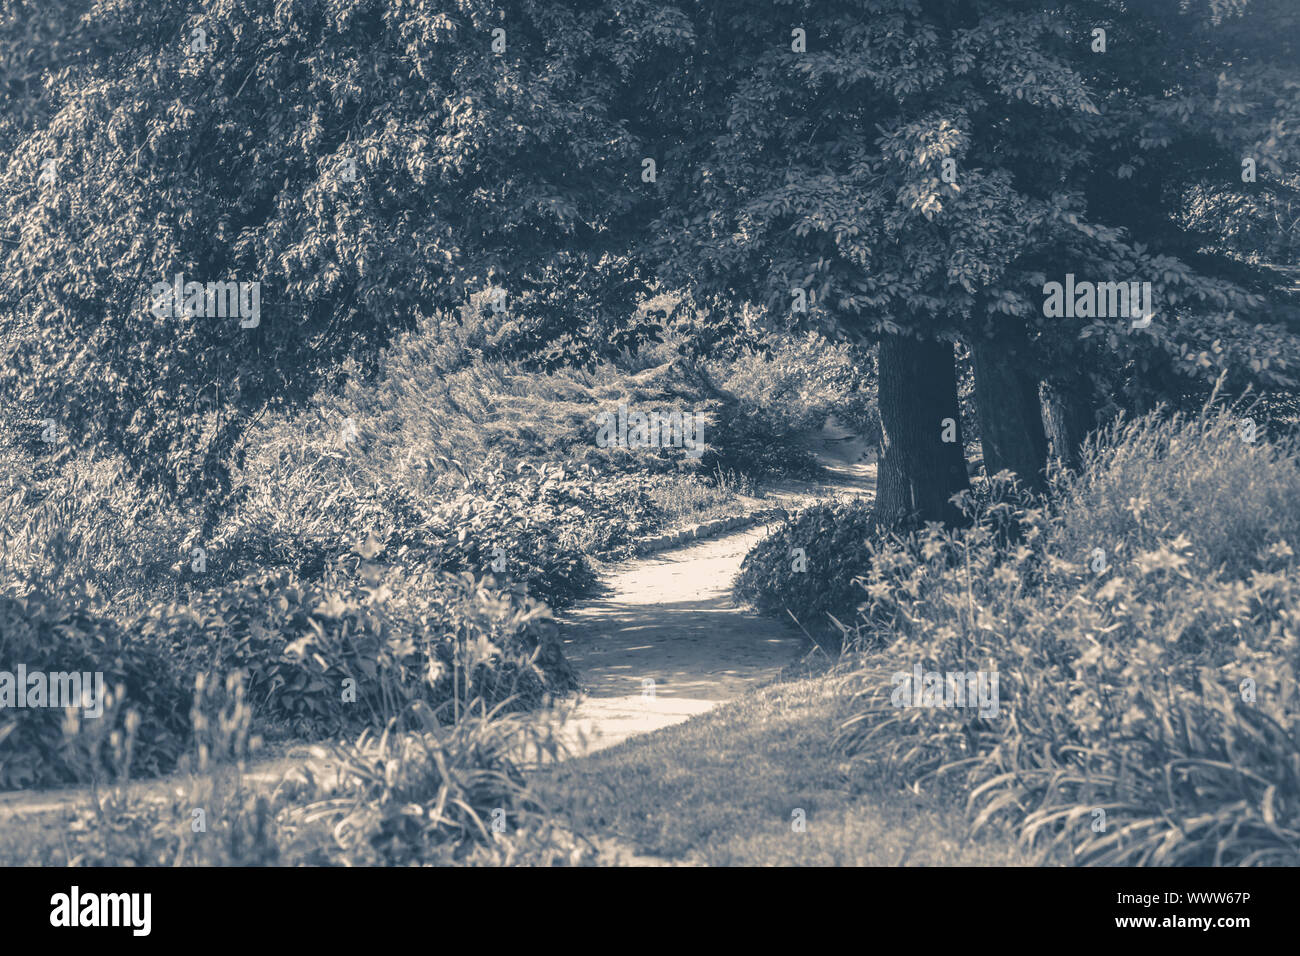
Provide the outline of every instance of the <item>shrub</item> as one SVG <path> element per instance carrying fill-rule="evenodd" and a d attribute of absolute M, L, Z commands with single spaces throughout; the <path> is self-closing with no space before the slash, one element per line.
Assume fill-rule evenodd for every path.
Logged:
<path fill-rule="evenodd" d="M 583 552 L 601 553 L 635 538 L 638 516 L 655 513 L 644 496 L 627 485 L 605 484 L 588 468 L 572 474 L 563 467 L 533 466 L 521 463 L 511 472 L 503 468 L 475 472 L 434 509 L 434 522 L 440 529 L 444 543 L 440 565 L 448 570 L 472 570 L 490 568 L 496 559 L 504 561 L 504 574 L 557 607 L 565 607 L 579 596 L 588 593 L 595 579 Z"/>
<path fill-rule="evenodd" d="M 39 591 L 19 595 L 9 591 L 0 594 L 0 668 L 13 674 L 21 663 L 28 671 L 102 673 L 106 693 L 121 688 L 139 723 L 139 743 L 133 757 L 139 769 L 154 775 L 172 770 L 188 736 L 184 692 L 172 665 L 159 647 L 112 620 Z M 78 782 L 103 769 L 87 748 L 65 737 L 65 711 L 56 707 L 25 707 L 0 710 L 0 789 L 18 789 Z M 98 730 L 121 730 L 127 711 L 105 709 L 102 718 L 80 717 L 81 723 L 111 725 Z"/>
<path fill-rule="evenodd" d="M 836 622 L 850 624 L 864 595 L 855 580 L 869 569 L 868 541 L 875 535 L 871 505 L 862 499 L 821 504 L 803 510 L 754 547 L 745 557 L 733 589 L 738 597 L 765 613 L 786 617 L 788 612 L 813 633 L 839 634 Z M 807 570 L 796 570 L 795 549 L 803 549 Z"/>
<path fill-rule="evenodd" d="M 212 576 L 196 583 L 223 581 L 264 568 L 288 568 L 307 580 L 318 579 L 328 565 L 348 551 L 348 543 L 373 536 L 393 558 L 419 567 L 486 574 L 503 551 L 506 565 L 500 576 L 526 587 L 531 595 L 561 608 L 588 590 L 594 578 L 583 552 L 607 550 L 636 535 L 641 514 L 655 515 L 633 484 L 602 485 L 589 470 L 571 474 L 562 469 L 519 465 L 518 469 L 481 469 L 463 478 L 446 476 L 435 484 L 427 502 L 418 502 L 402 487 L 385 485 L 360 490 L 325 473 L 289 468 L 247 495 L 204 543 Z"/>
<path fill-rule="evenodd" d="M 142 615 L 134 627 L 148 640 L 169 641 L 174 659 L 186 674 L 245 672 L 248 676 L 248 698 L 260 730 L 316 738 L 370 724 L 382 724 L 417 699 L 436 706 L 468 694 L 482 695 L 493 702 L 516 690 L 535 703 L 548 690 L 568 689 L 573 682 L 549 623 L 549 609 L 521 592 L 470 576 L 427 572 L 409 575 L 371 562 L 381 548 L 374 542 L 353 557 L 354 569 L 336 565 L 319 582 L 303 581 L 289 571 L 260 571 L 223 587 L 195 593 L 188 601 Z"/>
<path fill-rule="evenodd" d="M 1052 510 L 1010 502 L 964 502 L 973 525 L 958 532 L 929 528 L 904 542 L 873 545 L 857 635 L 864 648 L 888 646 L 861 656 L 857 714 L 844 726 L 840 742 L 859 759 L 881 761 L 911 781 L 948 779 L 967 790 L 976 828 L 998 821 L 1010 822 L 1028 843 L 1080 863 L 1247 864 L 1300 862 L 1300 704 L 1295 672 L 1300 606 L 1292 501 L 1300 490 L 1300 461 L 1290 448 L 1242 442 L 1233 413 L 1208 410 L 1199 419 L 1149 417 L 1108 430 L 1086 450 L 1083 476 L 1058 476 Z M 997 669 L 1001 705 L 996 719 L 959 709 L 890 707 L 889 673 L 910 672 L 915 664 L 940 672 Z M 1232 522 L 1253 538 L 1228 534 Z"/>
<path fill-rule="evenodd" d="M 719 410 L 713 438 L 709 440 L 709 448 L 701 459 L 701 467 L 709 474 L 736 474 L 751 480 L 765 480 L 778 477 L 815 478 L 821 473 L 820 467 L 804 445 L 804 436 L 800 433 L 781 429 L 763 416 L 746 411 L 741 405 L 733 403 Z"/>
<path fill-rule="evenodd" d="M 261 732 L 317 738 L 366 725 L 381 725 L 413 701 L 463 710 L 456 702 L 478 697 L 493 705 L 509 696 L 521 705 L 538 705 L 546 694 L 573 689 L 574 677 L 562 654 L 548 607 L 507 582 L 439 571 L 408 571 L 376 561 L 383 547 L 372 538 L 310 582 L 287 570 L 259 571 L 217 587 L 193 591 L 187 599 L 143 608 L 122 620 L 36 592 L 0 596 L 0 659 L 6 667 L 24 663 L 30 671 L 103 671 L 107 688 L 121 686 L 141 722 L 134 770 L 151 775 L 171 770 L 182 748 L 186 729 L 182 687 L 204 673 L 246 674 L 248 700 Z M 31 708 L 6 712 L 0 747 L 0 787 L 11 788 L 86 780 L 88 754 L 67 747 L 61 710 Z"/>
<path fill-rule="evenodd" d="M 146 638 L 170 641 L 174 657 L 186 673 L 243 671 L 248 674 L 248 694 L 255 718 L 268 727 L 292 729 L 296 733 L 317 737 L 363 721 L 383 720 L 420 679 L 422 660 L 415 645 L 392 627 L 383 608 L 381 592 L 341 581 L 305 582 L 289 571 L 264 571 L 247 576 L 222 587 L 194 593 L 187 602 L 167 605 L 141 617 L 139 625 Z M 348 687 L 354 691 L 353 700 L 344 700 Z"/>

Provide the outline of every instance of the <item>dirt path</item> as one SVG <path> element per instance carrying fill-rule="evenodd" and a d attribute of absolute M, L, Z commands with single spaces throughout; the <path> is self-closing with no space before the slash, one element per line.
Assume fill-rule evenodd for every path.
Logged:
<path fill-rule="evenodd" d="M 565 735 L 575 754 L 591 753 L 640 734 L 682 722 L 775 677 L 805 649 L 805 640 L 790 623 L 763 617 L 734 604 L 730 588 L 745 556 L 772 528 L 761 526 L 611 567 L 605 577 L 605 592 L 564 617 L 564 654 L 577 667 L 585 696 L 566 725 Z M 876 465 L 862 461 L 863 444 L 832 424 L 812 445 L 813 452 L 829 473 L 825 484 L 789 483 L 773 494 L 789 509 L 837 495 L 871 494 Z"/>
<path fill-rule="evenodd" d="M 731 583 L 746 553 L 771 530 L 760 526 L 606 568 L 604 592 L 565 617 L 565 653 L 578 669 L 587 693 L 565 725 L 564 734 L 576 754 L 603 749 L 631 736 L 679 723 L 774 677 L 800 654 L 804 642 L 797 629 L 737 607 L 730 597 Z M 834 495 L 871 494 L 876 466 L 862 460 L 864 444 L 833 424 L 808 444 L 828 472 L 825 482 L 787 482 L 752 507 L 756 510 L 779 504 L 791 510 Z M 0 793 L 0 822 L 15 816 L 87 805 L 89 787 L 71 787 L 46 790 Z M 244 778 L 255 785 L 273 787 L 286 772 L 303 763 L 305 746 L 279 757 L 254 761 Z M 188 786 L 189 777 L 179 772 L 165 777 L 130 782 L 127 789 L 133 798 L 163 800 Z"/>
<path fill-rule="evenodd" d="M 591 739 L 574 750 L 588 753 L 619 742 L 631 734 L 648 732 L 680 722 L 773 677 L 799 654 L 803 641 L 796 630 L 736 607 L 729 598 L 730 585 L 746 553 L 768 532 L 757 528 L 632 562 L 618 569 L 608 580 L 608 591 L 565 619 L 564 654 L 577 667 L 586 695 L 570 720 L 573 743 L 582 732 Z"/>

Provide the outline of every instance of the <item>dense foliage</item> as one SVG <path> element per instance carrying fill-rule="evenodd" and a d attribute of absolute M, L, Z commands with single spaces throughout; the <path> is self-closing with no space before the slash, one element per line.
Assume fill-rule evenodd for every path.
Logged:
<path fill-rule="evenodd" d="M 873 546 L 857 629 L 859 694 L 841 741 L 860 761 L 897 771 L 909 782 L 948 780 L 968 796 L 976 825 L 1009 822 L 1029 844 L 1081 864 L 1296 864 L 1300 859 L 1300 726 L 1295 667 L 1300 623 L 1296 549 L 1300 515 L 1290 504 L 1300 492 L 1300 460 L 1292 447 L 1242 442 L 1238 416 L 1213 410 L 1198 418 L 1144 419 L 1114 427 L 1090 448 L 1084 477 L 1062 476 L 1055 509 L 1026 508 L 1014 502 L 967 505 L 974 525 L 960 533 L 931 527 L 908 542 Z M 959 707 L 898 707 L 891 676 L 918 667 L 925 671 L 998 673 L 999 708 L 995 717 Z"/>
<path fill-rule="evenodd" d="M 335 751 L 343 777 L 307 777 L 272 801 L 230 790 L 220 839 L 198 847 L 168 809 L 97 805 L 63 852 L 76 862 L 395 863 L 583 859 L 585 849 L 549 825 L 522 777 L 516 747 L 538 728 L 512 714 L 574 684 L 549 616 L 591 590 L 591 558 L 627 555 L 645 535 L 735 501 L 756 479 L 817 473 L 801 441 L 833 415 L 882 444 L 878 504 L 835 503 L 801 512 L 747 557 L 736 588 L 750 602 L 818 633 L 847 634 L 862 690 L 840 741 L 858 762 L 958 786 L 983 824 L 1006 821 L 1031 844 L 1085 863 L 1293 863 L 1300 859 L 1296 676 L 1300 463 L 1282 435 L 1300 383 L 1300 311 L 1294 290 L 1300 15 L 1291 0 L 1102 0 L 1045 7 L 1027 0 L 646 0 L 394 2 L 390 0 L 0 0 L 0 466 L 0 666 L 103 672 L 115 695 L 106 720 L 79 724 L 55 709 L 6 710 L 0 725 L 0 789 L 172 769 L 188 750 L 234 758 L 249 733 L 309 739 L 368 731 Z M 1074 391 L 1084 432 L 1122 411 L 1199 405 L 1214 382 L 1267 393 L 1249 413 L 1141 417 L 1110 427 L 1037 498 L 984 482 L 962 496 L 965 526 L 919 528 L 897 506 L 923 482 L 965 485 L 962 467 L 924 468 L 950 391 L 958 463 L 977 428 L 986 462 L 1000 441 L 1028 448 L 1023 476 L 1042 475 L 1040 381 L 1051 404 Z M 916 664 L 999 670 L 1003 717 L 886 706 L 888 675 Z M 704 453 L 598 447 L 594 417 L 621 405 L 689 410 L 707 419 Z M 1118 315 L 1049 316 L 1043 286 L 1066 277 L 1152 284 L 1154 322 Z M 171 282 L 236 283 L 234 299 L 187 292 L 162 310 Z M 485 823 L 499 809 L 521 826 L 500 838 Z"/>
<path fill-rule="evenodd" d="M 144 641 L 134 631 L 46 593 L 34 592 L 22 595 L 0 592 L 0 668 L 15 678 L 18 664 L 24 665 L 28 674 L 43 672 L 50 680 L 54 674 L 103 675 L 102 693 L 125 694 L 137 707 L 139 735 L 149 743 L 134 755 L 139 773 L 152 774 L 171 769 L 187 744 L 186 691 L 175 668 L 157 645 Z M 64 709 L 42 705 L 19 708 L 9 701 L 0 720 L 0 791 L 61 783 L 81 778 L 87 771 L 105 773 L 83 738 L 66 733 Z M 101 722 L 122 733 L 126 714 L 104 711 L 104 701 L 93 683 L 88 688 L 77 680 L 90 711 L 98 705 L 101 716 L 86 719 L 87 725 Z"/>
<path fill-rule="evenodd" d="M 104 672 L 106 689 L 116 694 L 119 708 L 105 720 L 120 722 L 133 712 L 139 728 L 130 770 L 143 776 L 171 770 L 189 743 L 185 696 L 201 674 L 242 675 L 255 731 L 269 738 L 315 739 L 389 721 L 417 700 L 432 708 L 456 710 L 472 697 L 493 706 L 508 698 L 522 706 L 537 704 L 544 695 L 572 690 L 574 677 L 563 658 L 547 606 L 489 578 L 403 570 L 380 561 L 381 546 L 369 542 L 314 581 L 303 581 L 290 571 L 261 571 L 169 604 L 155 604 L 125 616 L 37 593 L 4 596 L 0 609 L 0 651 L 6 661 L 24 662 L 28 670 Z M 88 737 L 68 736 L 62 709 L 32 707 L 7 710 L 0 728 L 0 788 L 28 787 L 89 780 L 104 770 L 86 754 Z M 82 721 L 102 736 L 101 720 Z"/>
<path fill-rule="evenodd" d="M 746 556 L 734 586 L 737 596 L 765 613 L 781 616 L 789 615 L 814 634 L 840 635 L 839 625 L 850 626 L 863 596 L 857 580 L 870 566 L 868 542 L 879 536 L 869 501 L 860 499 L 822 504 L 803 510 L 759 543 Z"/>
<path fill-rule="evenodd" d="M 54 76 L 56 113 L 16 144 L 2 172 L 4 386 L 38 405 L 77 446 L 121 451 L 140 479 L 170 493 L 219 497 L 227 488 L 225 463 L 237 438 L 263 409 L 300 401 L 337 378 L 345 355 L 369 355 L 420 316 L 460 306 L 473 293 L 502 288 L 521 348 L 545 361 L 584 357 L 637 340 L 626 322 L 638 284 L 613 224 L 637 204 L 638 157 L 622 118 L 610 114 L 617 93 L 672 35 L 673 16 L 651 2 L 620 3 L 619 30 L 606 29 L 610 10 L 579 12 L 547 3 L 461 4 L 454 15 L 374 0 L 287 4 L 274 0 L 197 0 L 160 6 L 96 4 L 88 14 L 86 49 L 76 51 L 77 68 Z M 152 288 L 180 274 L 187 281 L 260 283 L 259 320 L 155 314 Z M 492 29 L 508 27 L 504 52 L 494 53 Z"/>
<path fill-rule="evenodd" d="M 751 291 L 779 312 L 792 312 L 792 291 L 802 288 L 822 316 L 865 329 L 983 337 L 989 329 L 1029 333 L 1037 344 L 1015 360 L 1040 375 L 1061 361 L 1136 362 L 1150 387 L 1154 374 L 1214 379 L 1222 367 L 1269 384 L 1295 383 L 1295 338 L 1258 324 L 1270 320 L 1257 293 L 1270 282 L 1205 256 L 1215 237 L 1183 219 L 1191 189 L 1261 201 L 1291 192 L 1284 171 L 1300 154 L 1290 125 L 1300 110 L 1300 78 L 1294 69 L 1296 13 L 1287 3 L 1108 3 L 1047 8 L 1029 2 L 922 3 L 882 0 L 870 3 L 817 3 L 776 10 L 748 3 L 682 4 L 691 24 L 682 67 L 692 82 L 667 77 L 645 98 L 670 107 L 645 112 L 682 142 L 669 153 L 661 200 L 664 262 L 696 290 Z M 1161 319 L 1137 335 L 1125 321 L 1046 319 L 1040 287 L 1068 272 L 1104 280 L 1140 277 L 1154 284 Z M 1242 157 L 1252 158 L 1259 177 L 1243 183 Z M 1107 45 L 1097 50 L 1097 29 L 1107 32 Z"/>

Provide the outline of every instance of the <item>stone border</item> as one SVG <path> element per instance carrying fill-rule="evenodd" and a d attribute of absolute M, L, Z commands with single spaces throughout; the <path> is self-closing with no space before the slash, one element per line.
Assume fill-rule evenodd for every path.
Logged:
<path fill-rule="evenodd" d="M 702 540 L 776 520 L 784 520 L 791 514 L 784 508 L 771 508 L 744 514 L 717 519 L 674 531 L 665 532 L 642 540 L 635 548 L 634 555 L 639 556 L 659 552 L 688 544 L 696 540 Z"/>

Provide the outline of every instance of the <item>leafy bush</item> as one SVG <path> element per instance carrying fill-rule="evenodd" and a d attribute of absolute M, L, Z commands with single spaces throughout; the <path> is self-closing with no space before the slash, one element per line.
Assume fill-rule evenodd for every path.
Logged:
<path fill-rule="evenodd" d="M 583 552 L 604 552 L 634 536 L 639 516 L 651 510 L 641 495 L 627 496 L 628 487 L 599 482 L 590 469 L 572 475 L 562 467 L 535 467 L 520 463 L 511 474 L 503 468 L 478 471 L 465 479 L 458 493 L 450 495 L 434 509 L 434 521 L 443 534 L 442 567 L 451 570 L 490 568 L 495 560 L 504 561 L 503 573 L 558 608 L 589 591 L 595 579 Z"/>
<path fill-rule="evenodd" d="M 850 623 L 864 595 L 855 580 L 869 569 L 868 541 L 876 534 L 870 503 L 860 499 L 819 504 L 802 511 L 755 546 L 745 557 L 733 588 L 737 596 L 765 613 L 786 617 L 788 612 L 813 633 L 840 633 L 834 622 Z M 803 549 L 807 570 L 796 570 L 796 549 Z"/>
<path fill-rule="evenodd" d="M 1220 409 L 1193 419 L 1149 417 L 1109 429 L 1086 450 L 1082 476 L 1058 475 L 1052 510 L 1010 502 L 965 502 L 972 526 L 962 531 L 924 530 L 908 541 L 872 545 L 857 636 L 863 650 L 856 715 L 844 726 L 841 743 L 861 760 L 882 761 L 912 781 L 947 779 L 967 790 L 976 826 L 1009 821 L 1028 843 L 1085 864 L 1300 864 L 1300 699 L 1295 672 L 1300 631 L 1300 563 L 1292 546 L 1300 525 L 1293 503 L 1300 492 L 1300 460 L 1293 449 L 1241 440 L 1236 415 Z M 997 669 L 1001 707 L 995 718 L 962 709 L 890 706 L 890 673 L 909 673 L 916 664 L 941 672 Z"/>
<path fill-rule="evenodd" d="M 105 693 L 122 689 L 139 721 L 139 743 L 133 759 L 144 772 L 156 774 L 172 770 L 188 736 L 184 691 L 174 668 L 161 649 L 131 630 L 89 610 L 38 591 L 19 596 L 11 591 L 0 593 L 0 668 L 13 673 L 23 663 L 29 673 L 102 672 Z M 57 707 L 5 707 L 0 713 L 0 790 L 64 784 L 85 779 L 99 769 L 90 751 L 65 737 L 65 711 Z M 127 712 L 106 710 L 100 718 L 80 717 L 81 723 L 112 725 L 98 727 L 102 731 L 121 730 Z"/>
<path fill-rule="evenodd" d="M 318 578 L 328 564 L 347 551 L 347 543 L 373 535 L 396 561 L 424 568 L 483 574 L 496 567 L 498 576 L 526 587 L 532 596 L 561 608 L 588 591 L 595 578 L 584 556 L 624 550 L 643 534 L 660 526 L 664 516 L 647 496 L 645 481 L 601 477 L 589 467 L 575 469 L 521 464 L 512 469 L 483 467 L 465 476 L 445 475 L 434 481 L 428 499 L 419 503 L 403 488 L 387 485 L 360 491 L 322 470 L 284 468 L 279 483 L 267 482 L 250 491 L 203 545 L 210 550 L 208 564 L 217 581 L 264 568 L 288 568 L 307 579 Z"/>
<path fill-rule="evenodd" d="M 174 658 L 187 674 L 245 672 L 248 676 L 248 698 L 260 729 L 316 738 L 369 724 L 382 724 L 417 699 L 436 706 L 473 692 L 495 701 L 519 688 L 535 703 L 547 690 L 569 689 L 573 681 L 549 624 L 549 609 L 515 589 L 502 588 L 468 574 L 403 574 L 355 555 L 353 572 L 335 567 L 319 581 L 303 581 L 289 571 L 261 571 L 220 588 L 197 592 L 188 601 L 145 614 L 133 625 L 147 640 L 169 641 Z M 380 550 L 374 543 L 369 558 Z"/>
<path fill-rule="evenodd" d="M 708 474 L 738 474 L 750 480 L 766 480 L 778 477 L 815 478 L 821 473 L 820 467 L 804 446 L 802 434 L 781 429 L 761 415 L 749 413 L 739 404 L 733 403 L 719 410 L 715 429 L 716 435 L 699 463 Z"/>

